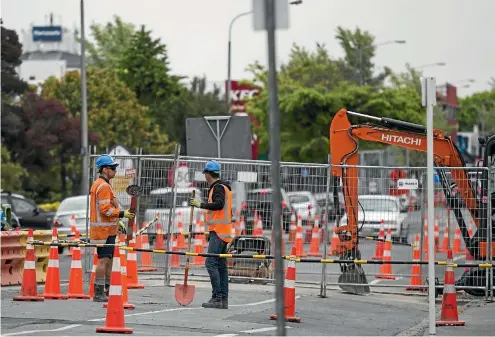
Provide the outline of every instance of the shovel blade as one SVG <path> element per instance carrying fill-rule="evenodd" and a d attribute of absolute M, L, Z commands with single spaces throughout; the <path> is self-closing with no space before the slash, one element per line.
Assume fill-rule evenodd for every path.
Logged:
<path fill-rule="evenodd" d="M 187 306 L 188 305 L 193 301 L 195 292 L 195 286 L 193 285 L 176 284 L 175 287 L 175 298 L 178 303 L 183 306 Z"/>
<path fill-rule="evenodd" d="M 338 282 L 341 289 L 349 293 L 360 295 L 365 295 L 370 294 L 370 288 L 367 281 L 364 271 L 360 266 L 354 268 L 350 268 L 344 271 L 340 276 Z"/>

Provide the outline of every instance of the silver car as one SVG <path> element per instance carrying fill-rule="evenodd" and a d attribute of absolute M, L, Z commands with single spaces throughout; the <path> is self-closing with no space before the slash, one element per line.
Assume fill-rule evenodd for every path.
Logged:
<path fill-rule="evenodd" d="M 82 238 L 86 232 L 87 204 L 88 200 L 88 196 L 84 195 L 80 195 L 64 199 L 59 206 L 53 220 L 54 221 L 53 228 L 56 228 L 59 234 L 70 234 L 73 222 L 80 233 Z"/>

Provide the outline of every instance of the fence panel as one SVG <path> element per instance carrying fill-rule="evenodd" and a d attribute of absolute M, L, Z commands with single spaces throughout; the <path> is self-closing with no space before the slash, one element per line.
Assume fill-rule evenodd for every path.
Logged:
<path fill-rule="evenodd" d="M 332 166 L 332 172 L 339 172 L 333 169 L 342 169 L 342 174 L 346 179 L 346 194 L 358 196 L 357 204 L 350 206 L 349 211 L 357 221 L 360 239 L 358 246 L 361 254 L 361 258 L 367 260 L 384 260 L 388 259 L 401 261 L 428 260 L 427 222 L 427 199 L 426 168 L 354 166 Z M 434 220 L 435 260 L 447 260 L 447 250 L 452 250 L 456 262 L 490 263 L 492 259 L 488 250 L 491 245 L 484 245 L 480 251 L 478 241 L 484 241 L 491 236 L 491 218 L 486 197 L 482 197 L 482 186 L 486 186 L 483 195 L 491 195 L 487 192 L 493 188 L 493 182 L 489 185 L 487 168 L 465 168 L 436 168 L 434 198 L 435 216 Z M 409 290 L 419 290 L 426 284 L 427 265 L 366 265 L 362 266 L 370 285 L 380 287 L 402 287 Z M 457 288 L 472 294 L 486 292 L 490 272 L 477 268 L 455 268 Z M 331 266 L 327 270 L 329 284 L 340 285 L 338 277 L 341 273 L 338 266 Z M 344 192 L 341 179 L 336 179 L 331 182 L 332 191 Z M 444 266 L 436 266 L 436 277 L 443 285 L 444 273 Z M 362 239 L 376 238 L 383 235 L 386 240 L 390 234 L 391 244 Z M 340 226 L 348 224 L 348 215 L 346 210 L 339 222 Z M 333 235 L 337 246 L 340 239 Z M 417 244 L 416 254 L 411 244 Z M 476 259 L 471 258 L 471 254 L 476 255 Z"/>

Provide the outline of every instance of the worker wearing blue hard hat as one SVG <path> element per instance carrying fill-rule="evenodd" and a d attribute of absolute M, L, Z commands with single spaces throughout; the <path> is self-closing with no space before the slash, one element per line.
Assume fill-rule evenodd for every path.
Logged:
<path fill-rule="evenodd" d="M 106 154 L 97 158 L 96 162 L 96 166 L 99 176 L 92 185 L 90 191 L 90 242 L 97 244 L 115 244 L 121 218 L 127 218 L 132 219 L 136 215 L 128 210 L 120 210 L 119 205 L 109 180 L 115 177 L 118 164 L 110 155 Z M 98 302 L 107 302 L 109 293 L 112 263 L 114 247 L 111 246 L 97 247 L 98 263 L 96 267 L 94 286 L 94 294 L 93 301 Z"/>
<path fill-rule="evenodd" d="M 232 196 L 231 187 L 228 181 L 220 180 L 221 166 L 217 161 L 213 160 L 207 162 L 203 170 L 205 178 L 209 186 L 208 197 L 208 202 L 202 204 L 198 199 L 190 198 L 188 205 L 199 208 L 206 209 L 206 224 L 208 228 L 209 238 L 208 253 L 215 254 L 225 254 L 227 251 L 227 245 L 233 240 L 232 231 Z M 228 309 L 228 272 L 226 259 L 215 257 L 207 257 L 205 261 L 205 265 L 210 277 L 212 288 L 212 298 L 201 305 L 206 308 Z"/>

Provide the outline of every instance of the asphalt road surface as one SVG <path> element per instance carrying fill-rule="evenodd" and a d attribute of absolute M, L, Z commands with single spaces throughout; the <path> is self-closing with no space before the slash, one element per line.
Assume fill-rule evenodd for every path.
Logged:
<path fill-rule="evenodd" d="M 134 334 L 143 335 L 155 335 L 242 336 L 257 335 L 268 336 L 276 334 L 276 322 L 268 319 L 275 309 L 273 286 L 264 286 L 231 284 L 230 289 L 230 310 L 205 309 L 200 306 L 202 302 L 208 300 L 211 293 L 210 284 L 202 282 L 195 284 L 195 295 L 193 303 L 186 307 L 179 306 L 174 299 L 174 287 L 163 287 L 163 282 L 142 280 L 146 289 L 129 290 L 130 302 L 136 305 L 136 310 L 125 310 L 125 326 L 134 329 Z M 327 299 L 318 297 L 315 289 L 297 288 L 296 315 L 302 319 L 301 323 L 287 323 L 287 334 L 291 336 L 326 335 L 394 335 L 417 324 L 427 316 L 427 306 L 425 298 L 409 297 L 397 295 L 373 294 L 366 296 L 353 296 L 333 291 Z M 19 287 L 10 287 L 2 290 L 2 336 L 34 335 L 39 336 L 60 336 L 65 335 L 78 336 L 96 335 L 95 328 L 105 326 L 106 309 L 102 308 L 101 303 L 95 303 L 90 300 L 46 300 L 42 302 L 13 302 L 12 297 L 18 294 Z M 66 292 L 66 286 L 62 285 L 62 292 Z"/>

